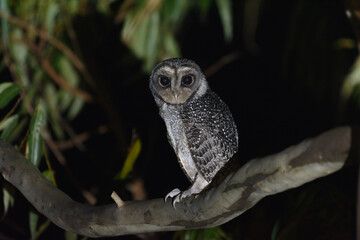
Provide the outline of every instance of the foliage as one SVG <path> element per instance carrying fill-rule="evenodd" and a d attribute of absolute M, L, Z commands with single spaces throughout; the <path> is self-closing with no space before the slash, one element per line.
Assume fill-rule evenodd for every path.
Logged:
<path fill-rule="evenodd" d="M 0 81 L 0 137 L 16 145 L 32 163 L 42 169 L 43 175 L 55 184 L 55 172 L 48 155 L 48 149 L 61 165 L 66 166 L 66 159 L 56 143 L 60 141 L 76 141 L 74 133 L 70 126 L 69 122 L 77 118 L 86 105 L 95 102 L 95 96 L 102 98 L 99 88 L 83 59 L 73 22 L 75 18 L 89 15 L 95 12 L 105 18 L 113 18 L 116 25 L 121 24 L 121 33 L 118 40 L 126 44 L 144 64 L 143 70 L 149 72 L 153 65 L 164 58 L 180 56 L 180 48 L 176 34 L 181 27 L 188 12 L 196 9 L 205 17 L 213 2 L 217 7 L 224 30 L 225 39 L 229 41 L 232 37 L 232 24 L 231 1 L 200 0 L 202 1 L 182 0 L 168 1 L 158 0 L 92 1 L 88 0 L 78 1 L 59 1 L 55 0 L 43 1 L 30 0 L 22 1 L 5 0 L 0 2 L 0 23 L 1 28 L 0 53 L 0 73 L 3 77 Z M 129 176 L 141 151 L 140 138 L 135 138 L 130 145 L 122 169 L 115 178 L 125 179 Z M 46 221 L 42 223 L 37 213 L 29 210 L 29 227 L 32 239 L 36 239 L 46 230 L 50 223 Z M 3 198 L 5 214 L 14 203 L 13 191 L 8 186 L 3 188 Z M 100 99 L 99 103 L 110 112 L 114 112 L 109 106 L 108 102 Z M 66 239 L 76 239 L 76 236 L 66 233 Z M 46 167 L 41 167 L 44 159 L 46 160 Z"/>
<path fill-rule="evenodd" d="M 96 77 L 97 71 L 86 60 L 86 53 L 81 45 L 87 41 L 80 41 L 75 23 L 81 19 L 94 19 L 98 22 L 108 20 L 112 28 L 118 29 L 117 35 L 118 45 L 124 45 L 141 63 L 141 72 L 148 74 L 155 63 L 165 58 L 181 56 L 180 35 L 181 31 L 187 28 L 186 24 L 189 16 L 199 16 L 204 22 L 214 20 L 209 18 L 211 11 L 215 11 L 222 30 L 221 40 L 229 44 L 241 30 L 238 26 L 242 24 L 252 27 L 254 36 L 243 36 L 254 40 L 258 25 L 266 13 L 266 4 L 280 6 L 279 2 L 264 1 L 196 0 L 80 0 L 48 0 L 44 1 L 30 0 L 1 0 L 0 8 L 0 138 L 12 143 L 33 163 L 40 168 L 44 176 L 56 185 L 56 173 L 64 170 L 59 167 L 67 168 L 68 160 L 64 153 L 65 145 L 75 146 L 83 152 L 82 141 L 89 138 L 89 131 L 83 134 L 77 134 L 71 127 L 71 123 L 75 122 L 89 105 L 99 105 L 104 111 L 96 114 L 105 116 L 109 123 L 105 126 L 98 126 L 98 132 L 105 132 L 113 125 L 121 130 L 114 132 L 115 138 L 125 138 L 124 130 L 127 126 L 114 116 L 120 110 L 111 105 L 112 101 L 108 97 L 110 91 L 104 91 L 104 82 Z M 332 26 L 339 21 L 324 5 L 300 0 L 290 1 L 295 9 L 285 9 L 284 13 L 291 15 L 288 25 L 289 30 L 285 35 L 283 54 L 276 49 L 266 68 L 275 68 L 277 63 L 274 59 L 280 58 L 283 79 L 282 86 L 291 85 L 298 91 L 305 89 L 313 96 L 324 99 L 328 105 L 339 105 L 342 111 L 350 99 L 360 107 L 360 67 L 358 59 L 343 83 L 344 68 L 349 67 L 339 53 L 356 47 L 355 40 L 350 37 L 334 38 Z M 146 147 L 138 135 L 134 137 L 131 142 L 124 141 L 119 148 L 125 149 L 120 160 L 122 168 L 112 179 L 119 180 L 123 183 L 131 178 L 140 155 Z M 230 239 L 219 227 L 203 230 L 180 231 L 174 235 L 174 239 Z M 29 209 L 28 229 L 33 239 L 41 237 L 51 223 L 41 219 L 37 213 Z M 2 191 L 4 214 L 14 205 L 14 189 L 4 182 Z M 277 237 L 283 231 L 292 228 L 279 221 L 274 227 L 273 238 Z M 262 14 L 242 14 L 240 8 L 233 7 L 240 2 L 249 10 L 258 4 L 256 12 Z M 89 190 L 80 189 L 87 202 L 95 204 L 96 199 Z M 273 44 L 281 38 L 271 33 L 266 38 L 274 39 Z M 66 239 L 77 239 L 72 233 L 64 233 Z M 225 56 L 220 63 L 221 67 L 229 59 Z M 329 36 L 333 37 L 327 43 L 323 40 Z M 329 98 L 323 95 L 331 95 L 332 103 L 328 103 Z M 258 72 L 270 73 L 259 67 Z M 247 82 L 255 81 L 256 77 L 252 76 Z M 336 1 L 325 1 L 325 6 Z M 204 57 L 208 57 L 209 53 L 204 51 Z M 260 96 L 251 96 L 251 101 Z M 135 65 L 130 59 L 124 60 Z M 54 164 L 54 160 L 59 161 L 58 165 Z M 329 44 L 332 51 L 329 55 Z M 127 117 L 128 113 L 120 112 Z"/>
<path fill-rule="evenodd" d="M 176 34 L 186 15 L 192 8 L 197 7 L 203 12 L 207 12 L 212 1 L 208 0 L 193 1 L 189 0 L 175 0 L 171 1 L 157 0 L 139 1 L 127 0 L 122 6 L 119 11 L 117 19 L 119 21 L 124 19 L 124 24 L 121 35 L 122 39 L 132 50 L 138 57 L 145 60 L 145 70 L 150 71 L 154 64 L 160 60 L 172 57 L 180 57 L 180 49 L 176 40 Z M 229 42 L 232 38 L 232 12 L 230 0 L 217 0 L 216 3 L 218 7 L 220 17 L 223 25 L 225 38 Z"/>
<path fill-rule="evenodd" d="M 223 231 L 219 227 L 215 227 L 213 228 L 196 230 L 192 230 L 180 231 L 175 234 L 173 238 L 173 240 L 231 240 L 231 238 Z"/>

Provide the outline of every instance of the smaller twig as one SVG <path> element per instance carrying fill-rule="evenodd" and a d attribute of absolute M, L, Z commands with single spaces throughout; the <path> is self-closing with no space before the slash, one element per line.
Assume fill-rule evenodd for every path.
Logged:
<path fill-rule="evenodd" d="M 85 151 L 86 149 L 86 148 L 81 141 L 76 141 L 77 133 L 75 131 L 62 116 L 61 114 L 58 114 L 59 121 L 61 125 L 67 133 L 69 136 L 74 145 L 81 151 Z"/>
<path fill-rule="evenodd" d="M 75 142 L 77 144 L 81 144 L 88 140 L 91 136 L 93 134 L 100 134 L 100 135 L 104 134 L 108 131 L 108 127 L 105 125 L 101 125 L 103 126 L 99 126 L 96 131 L 84 132 L 73 136 L 68 140 L 60 141 L 56 142 L 57 147 L 62 151 L 68 149 L 69 149 L 75 146 Z"/>
<path fill-rule="evenodd" d="M 50 226 L 51 222 L 48 218 L 38 229 L 35 234 L 34 238 L 31 238 L 35 240 L 39 238 L 42 233 Z"/>
<path fill-rule="evenodd" d="M 94 98 L 88 93 L 73 86 L 63 79 L 61 75 L 59 75 L 56 71 L 51 65 L 49 61 L 45 58 L 43 56 L 41 51 L 39 51 L 39 47 L 36 45 L 32 43 L 26 43 L 30 50 L 34 52 L 38 57 L 40 62 L 43 69 L 50 77 L 54 82 L 64 89 L 72 93 L 87 102 L 91 102 Z"/>
<path fill-rule="evenodd" d="M 37 34 L 40 37 L 51 43 L 54 46 L 63 52 L 76 67 L 81 71 L 85 70 L 85 66 L 83 63 L 72 51 L 72 50 L 56 38 L 48 34 L 46 31 L 39 29 L 36 28 L 25 21 L 19 18 L 0 11 L 0 18 L 2 18 L 15 25 L 24 29 L 28 32 L 33 33 L 33 32 Z"/>
<path fill-rule="evenodd" d="M 95 82 L 87 70 L 85 65 L 83 61 L 67 46 L 55 37 L 48 34 L 45 30 L 39 29 L 28 23 L 20 18 L 8 14 L 0 11 L 0 17 L 17 26 L 23 29 L 29 33 L 34 33 L 38 35 L 41 39 L 49 43 L 62 52 L 83 75 L 85 80 L 95 89 Z"/>
<path fill-rule="evenodd" d="M 121 7 L 114 19 L 114 23 L 119 24 L 124 20 L 130 8 L 135 5 L 136 1 L 134 0 L 128 0 L 124 2 Z"/>
<path fill-rule="evenodd" d="M 43 129 L 42 134 L 43 137 L 50 149 L 58 161 L 62 166 L 67 166 L 67 162 L 66 159 L 57 146 L 52 138 L 50 133 L 45 129 Z"/>
<path fill-rule="evenodd" d="M 216 73 L 218 71 L 223 67 L 233 61 L 237 59 L 240 55 L 238 52 L 235 52 L 231 53 L 222 57 L 216 62 L 209 67 L 204 71 L 204 75 L 207 77 L 209 77 Z"/>
<path fill-rule="evenodd" d="M 114 201 L 116 204 L 118 208 L 122 207 L 125 203 L 118 195 L 114 190 L 111 195 L 111 197 Z"/>
<path fill-rule="evenodd" d="M 17 100 L 15 104 L 10 110 L 4 117 L 4 118 L 0 120 L 0 122 L 3 121 L 4 121 L 11 116 L 20 103 L 22 99 L 21 96 L 17 99 Z"/>
<path fill-rule="evenodd" d="M 91 95 L 84 91 L 76 88 L 71 85 L 62 78 L 53 68 L 47 59 L 41 59 L 41 63 L 43 68 L 48 75 L 61 87 L 67 90 L 77 96 L 83 99 L 83 100 L 87 102 L 91 102 L 93 99 L 93 97 Z"/>
<path fill-rule="evenodd" d="M 55 156 L 60 164 L 62 165 L 72 179 L 75 184 L 75 185 L 81 192 L 86 201 L 92 205 L 94 205 L 95 204 L 97 200 L 95 196 L 90 192 L 86 190 L 84 190 L 77 180 L 69 170 L 68 171 L 67 165 L 67 161 L 66 159 L 52 138 L 48 130 L 44 129 L 42 132 L 42 136 L 43 136 L 45 141 L 49 148 Z"/>

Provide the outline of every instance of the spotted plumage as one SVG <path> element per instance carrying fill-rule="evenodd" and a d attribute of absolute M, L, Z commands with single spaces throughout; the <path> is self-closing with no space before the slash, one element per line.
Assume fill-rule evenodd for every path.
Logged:
<path fill-rule="evenodd" d="M 197 194 L 209 184 L 215 175 L 238 150 L 238 135 L 235 123 L 229 109 L 226 105 L 209 87 L 205 78 L 197 64 L 190 60 L 177 58 L 166 60 L 158 64 L 154 69 L 150 78 L 150 88 L 157 104 L 162 118 L 164 119 L 167 129 L 169 141 L 178 157 L 180 165 L 189 179 L 193 184 L 190 188 L 182 192 L 178 189 L 174 189 L 166 197 L 175 197 L 173 203 L 174 204 L 183 198 L 193 194 Z"/>

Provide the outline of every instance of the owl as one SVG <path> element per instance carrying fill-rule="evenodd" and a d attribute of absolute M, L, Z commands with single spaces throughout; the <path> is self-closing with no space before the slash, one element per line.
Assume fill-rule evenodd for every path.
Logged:
<path fill-rule="evenodd" d="M 192 183 L 191 187 L 185 191 L 181 191 L 177 188 L 168 193 L 165 198 L 165 202 L 169 197 L 173 199 L 173 206 L 184 198 L 201 192 L 212 180 L 215 175 L 238 150 L 238 135 L 236 126 L 230 111 L 226 104 L 209 88 L 207 81 L 200 68 L 195 62 L 187 59 L 177 58 L 171 58 L 160 63 L 154 68 L 150 77 L 150 89 L 153 95 L 161 116 L 166 124 L 168 139 L 176 154 L 180 165 L 187 177 Z"/>

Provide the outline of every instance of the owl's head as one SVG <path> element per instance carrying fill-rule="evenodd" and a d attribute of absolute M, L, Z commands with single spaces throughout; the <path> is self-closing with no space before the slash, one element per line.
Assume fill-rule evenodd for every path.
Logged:
<path fill-rule="evenodd" d="M 171 58 L 161 62 L 154 68 L 150 77 L 150 88 L 155 98 L 161 98 L 165 102 L 171 104 L 181 104 L 187 101 L 191 97 L 197 98 L 204 94 L 208 88 L 207 82 L 200 68 L 196 63 L 192 61 L 187 59 L 177 58 Z"/>

